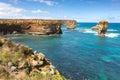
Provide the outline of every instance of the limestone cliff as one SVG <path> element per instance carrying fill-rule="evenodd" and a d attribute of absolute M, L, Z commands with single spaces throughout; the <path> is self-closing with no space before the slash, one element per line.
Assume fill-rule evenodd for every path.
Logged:
<path fill-rule="evenodd" d="M 92 30 L 97 30 L 98 31 L 98 35 L 100 35 L 101 36 L 106 34 L 108 27 L 108 21 L 102 20 L 97 24 L 97 25 L 92 27 Z"/>
<path fill-rule="evenodd" d="M 63 25 L 64 25 L 68 28 L 66 29 L 74 29 L 76 26 L 77 21 L 73 20 L 64 20 L 62 21 Z"/>
<path fill-rule="evenodd" d="M 66 28 L 75 28 L 76 21 L 72 20 L 50 20 L 34 19 L 1 19 L 0 22 L 0 33 L 3 34 L 14 34 L 18 33 L 23 34 L 38 34 L 42 35 L 41 34 L 45 35 L 50 34 L 62 34 L 61 25 L 64 25 L 68 27 Z"/>
<path fill-rule="evenodd" d="M 32 49 L 26 46 L 14 42 L 9 39 L 1 37 L 0 38 L 0 80 L 66 80 L 65 78 L 61 76 L 59 72 L 45 56 L 44 54 L 40 53 L 33 52 Z"/>

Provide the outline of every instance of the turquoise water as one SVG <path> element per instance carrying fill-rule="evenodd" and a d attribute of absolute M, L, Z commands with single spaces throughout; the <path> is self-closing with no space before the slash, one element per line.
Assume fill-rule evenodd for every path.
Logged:
<path fill-rule="evenodd" d="M 74 30 L 67 30 L 64 26 L 62 27 L 63 33 L 62 35 L 52 35 L 46 36 L 40 35 L 42 36 L 36 35 L 14 35 L 8 36 L 12 39 L 17 42 L 28 45 L 30 47 L 34 49 L 32 50 L 37 50 L 37 52 L 41 52 L 45 54 L 47 58 L 49 58 L 52 62 L 62 74 L 70 80 L 120 80 L 120 23 L 110 23 L 109 26 L 108 33 L 105 37 L 101 37 L 97 36 L 97 32 L 91 30 L 90 28 L 95 25 L 97 24 L 95 23 L 78 23 L 77 26 L 78 27 Z M 83 29 L 87 30 L 85 31 L 87 32 L 82 32 Z"/>

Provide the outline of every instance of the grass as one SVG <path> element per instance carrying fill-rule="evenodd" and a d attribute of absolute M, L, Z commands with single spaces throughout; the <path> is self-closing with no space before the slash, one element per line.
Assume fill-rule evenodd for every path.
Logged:
<path fill-rule="evenodd" d="M 40 71 L 42 70 L 33 71 L 35 70 L 26 62 L 27 57 L 31 55 L 32 53 L 33 55 L 32 49 L 26 46 L 21 45 L 19 46 L 15 46 L 17 45 L 10 40 L 8 40 L 6 39 L 2 41 L 1 36 L 0 38 L 0 80 L 2 79 L 3 80 L 66 80 L 65 77 L 64 77 L 60 75 L 52 75 L 51 73 L 47 72 L 44 70 Z M 21 78 L 17 79 L 16 78 L 17 75 L 14 76 L 15 77 L 11 76 L 11 74 L 13 75 L 14 71 L 13 73 L 9 71 L 11 71 L 11 67 L 9 66 L 8 65 L 9 62 L 11 62 L 13 67 L 14 66 L 19 70 L 17 71 L 21 71 L 25 70 L 24 77 L 19 77 Z M 18 63 L 23 62 L 21 61 L 25 62 L 24 67 L 20 68 L 17 68 L 21 65 Z M 43 71 L 44 73 L 41 72 Z"/>
<path fill-rule="evenodd" d="M 9 80 L 10 77 L 8 72 L 5 70 L 3 66 L 0 66 L 0 78 L 5 80 Z"/>

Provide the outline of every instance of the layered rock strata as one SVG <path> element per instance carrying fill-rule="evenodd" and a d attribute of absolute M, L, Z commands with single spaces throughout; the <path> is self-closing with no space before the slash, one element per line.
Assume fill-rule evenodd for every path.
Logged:
<path fill-rule="evenodd" d="M 66 28 L 75 28 L 76 21 L 74 20 L 50 20 L 34 19 L 0 19 L 0 33 L 3 34 L 37 34 L 41 35 L 44 34 L 42 35 L 55 34 L 62 34 L 61 25 L 64 25 L 68 27 Z"/>
<path fill-rule="evenodd" d="M 76 28 L 77 21 L 73 20 L 65 20 L 61 22 L 64 24 L 62 25 L 65 25 L 67 29 L 72 29 Z"/>

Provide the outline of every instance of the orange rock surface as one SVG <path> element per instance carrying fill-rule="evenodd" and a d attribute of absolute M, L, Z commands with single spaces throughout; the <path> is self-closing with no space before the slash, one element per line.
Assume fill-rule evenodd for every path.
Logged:
<path fill-rule="evenodd" d="M 75 27 L 76 21 L 74 20 L 50 20 L 34 19 L 0 19 L 0 33 L 3 34 L 18 34 L 16 33 L 25 34 L 37 34 L 41 35 L 44 34 L 42 35 L 53 34 L 60 34 L 62 33 L 61 26 L 62 25 L 68 26 L 66 27 L 69 29 L 74 29 Z"/>

